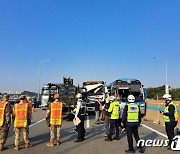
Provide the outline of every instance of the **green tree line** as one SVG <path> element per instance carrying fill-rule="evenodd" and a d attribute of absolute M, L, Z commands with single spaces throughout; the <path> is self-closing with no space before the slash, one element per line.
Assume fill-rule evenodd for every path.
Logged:
<path fill-rule="evenodd" d="M 151 99 L 157 99 L 157 95 L 159 99 L 163 99 L 163 96 L 165 92 L 165 85 L 159 87 L 155 87 L 147 88 L 147 97 Z M 178 101 L 180 101 L 180 88 L 171 89 L 173 88 L 170 89 L 170 94 L 172 95 L 172 99 Z"/>

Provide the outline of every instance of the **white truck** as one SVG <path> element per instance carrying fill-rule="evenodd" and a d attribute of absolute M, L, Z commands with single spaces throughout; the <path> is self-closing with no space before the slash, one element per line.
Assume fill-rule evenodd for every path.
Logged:
<path fill-rule="evenodd" d="M 42 109 L 46 109 L 47 107 L 49 102 L 51 102 L 52 97 L 53 99 L 54 94 L 58 94 L 59 92 L 59 86 L 60 88 L 59 84 L 47 83 L 49 84 L 46 84 L 42 87 L 41 92 L 41 107 Z"/>
<path fill-rule="evenodd" d="M 83 94 L 85 95 L 86 109 L 87 112 L 91 112 L 95 111 L 95 102 L 97 98 L 99 98 L 103 100 L 101 101 L 105 101 L 106 94 L 108 94 L 108 91 L 104 81 L 86 81 L 88 82 L 83 82 L 83 87 L 81 88 L 85 89 L 85 92 Z"/>

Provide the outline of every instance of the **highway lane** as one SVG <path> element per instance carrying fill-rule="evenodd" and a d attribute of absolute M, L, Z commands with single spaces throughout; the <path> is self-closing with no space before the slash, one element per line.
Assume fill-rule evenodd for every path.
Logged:
<path fill-rule="evenodd" d="M 95 126 L 93 117 L 90 117 L 90 127 L 87 131 L 87 135 L 85 141 L 81 143 L 73 143 L 76 138 L 76 134 L 73 130 L 74 126 L 72 122 L 70 121 L 63 121 L 63 123 L 61 131 L 61 140 L 62 144 L 58 146 L 56 146 L 52 148 L 46 147 L 46 144 L 49 140 L 49 129 L 47 126 L 45 121 L 42 121 L 38 123 L 35 123 L 41 120 L 45 117 L 45 111 L 40 110 L 42 109 L 37 109 L 35 113 L 33 113 L 33 124 L 35 124 L 30 127 L 30 139 L 34 146 L 29 149 L 25 149 L 23 145 L 20 146 L 21 150 L 17 152 L 13 149 L 14 145 L 14 133 L 12 129 L 11 127 L 11 129 L 8 140 L 7 139 L 6 147 L 8 147 L 8 149 L 0 153 L 9 154 L 15 153 L 26 154 L 43 154 L 50 153 L 57 154 L 61 153 L 74 154 L 96 154 L 100 153 L 107 154 L 111 153 L 116 154 L 125 153 L 124 150 L 127 149 L 127 142 L 125 134 L 121 135 L 121 139 L 119 141 L 115 141 L 109 142 L 104 141 L 104 125 L 96 125 Z M 141 138 L 146 139 L 144 140 L 151 139 L 164 139 L 166 138 L 162 136 L 142 126 L 141 126 L 139 130 Z M 162 153 L 167 154 L 171 152 L 169 151 L 168 151 L 166 147 L 150 147 L 146 148 L 145 153 L 150 153 L 148 154 L 157 153 Z M 156 126 L 148 122 L 143 122 L 143 123 L 151 127 Z M 164 130 L 163 126 L 159 131 Z M 137 150 L 136 153 L 140 153 Z M 172 152 L 175 153 L 179 153 L 177 152 Z"/>

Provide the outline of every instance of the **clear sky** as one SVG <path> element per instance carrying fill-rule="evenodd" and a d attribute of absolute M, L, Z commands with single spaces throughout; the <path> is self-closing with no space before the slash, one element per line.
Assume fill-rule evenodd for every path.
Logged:
<path fill-rule="evenodd" d="M 0 91 L 21 91 L 23 90 L 38 91 L 38 78 L 39 62 L 51 58 L 55 60 L 42 63 L 42 77 L 41 84 L 52 82 L 62 82 L 63 76 L 71 76 L 76 84 L 82 85 L 82 82 L 88 80 L 103 80 L 109 83 L 118 78 L 128 77 L 140 79 L 146 87 L 150 87 L 159 86 L 165 84 L 165 62 L 160 60 L 153 59 L 154 56 L 168 60 L 168 82 L 173 88 L 180 87 L 180 0 L 112 0 L 33 0 L 29 1 L 25 0 L 0 0 L 0 64 L 1 68 L 0 81 Z"/>

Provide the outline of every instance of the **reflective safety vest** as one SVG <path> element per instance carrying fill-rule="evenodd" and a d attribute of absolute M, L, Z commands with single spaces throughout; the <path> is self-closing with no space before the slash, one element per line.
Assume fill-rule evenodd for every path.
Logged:
<path fill-rule="evenodd" d="M 73 111 L 74 115 L 76 112 L 77 108 L 74 108 Z"/>
<path fill-rule="evenodd" d="M 173 102 L 170 102 L 166 108 L 164 109 L 164 113 L 169 113 L 169 107 L 170 105 L 174 105 L 175 109 L 174 113 L 175 121 L 179 120 L 178 119 L 178 114 L 176 106 Z M 170 120 L 169 116 L 165 116 L 164 114 L 164 121 L 166 122 L 170 122 Z"/>
<path fill-rule="evenodd" d="M 0 127 L 3 126 L 4 120 L 4 114 L 5 108 L 8 102 L 0 102 Z"/>
<path fill-rule="evenodd" d="M 50 124 L 54 126 L 58 126 L 61 125 L 62 121 L 62 103 L 51 103 L 51 108 L 50 106 L 51 110 L 50 123 Z"/>
<path fill-rule="evenodd" d="M 139 106 L 136 104 L 134 103 L 130 103 L 126 106 L 128 106 L 127 117 L 127 122 L 131 123 L 134 122 L 139 122 Z"/>
<path fill-rule="evenodd" d="M 14 107 L 15 116 L 14 125 L 15 128 L 23 128 L 27 127 L 27 119 L 28 107 L 28 103 L 24 103 L 26 104 L 15 104 Z"/>
<path fill-rule="evenodd" d="M 120 105 L 118 101 L 115 101 L 111 103 L 109 108 L 108 111 L 109 112 L 111 112 L 111 119 L 119 119 L 119 117 Z"/>

